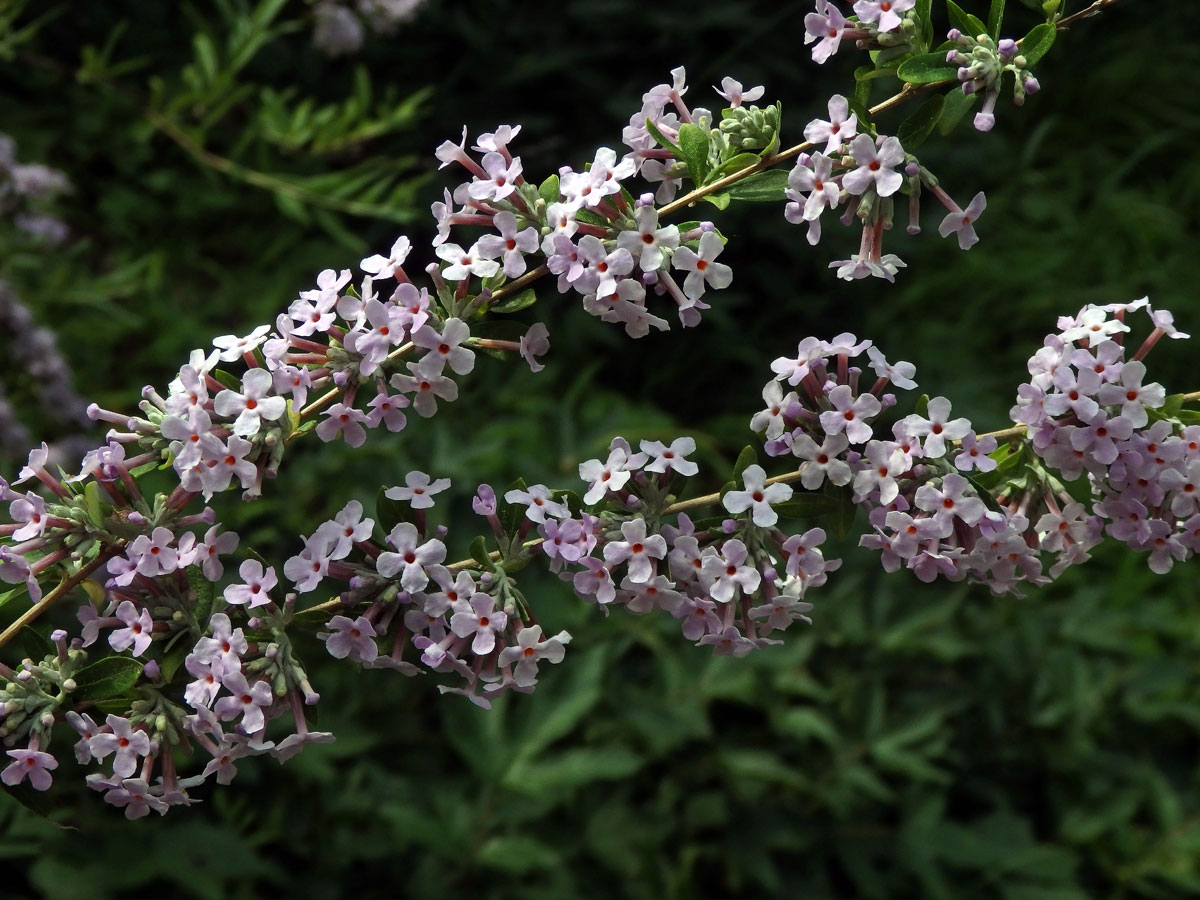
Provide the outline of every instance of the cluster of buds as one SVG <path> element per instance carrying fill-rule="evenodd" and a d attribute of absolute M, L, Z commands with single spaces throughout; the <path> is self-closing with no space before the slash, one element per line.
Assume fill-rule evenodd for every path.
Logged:
<path fill-rule="evenodd" d="M 983 107 L 974 118 L 975 128 L 986 133 L 994 127 L 995 121 L 994 109 L 999 96 L 1003 76 L 1007 71 L 1014 75 L 1013 92 L 1013 105 L 1022 106 L 1027 95 L 1035 93 L 1040 89 L 1039 83 L 1027 66 L 1026 58 L 1020 55 L 1017 41 L 1007 38 L 997 41 L 985 33 L 975 36 L 964 34 L 957 29 L 951 29 L 947 37 L 961 48 L 948 50 L 946 57 L 947 62 L 959 66 L 957 74 L 964 94 L 984 93 Z"/>

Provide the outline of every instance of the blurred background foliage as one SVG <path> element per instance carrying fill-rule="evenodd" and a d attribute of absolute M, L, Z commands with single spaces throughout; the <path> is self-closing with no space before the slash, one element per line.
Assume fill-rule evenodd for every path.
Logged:
<path fill-rule="evenodd" d="M 65 759 L 43 818 L 0 796 L 4 897 L 96 898 L 158 894 L 201 898 L 302 897 L 610 897 L 999 898 L 1013 900 L 1200 896 L 1200 620 L 1194 565 L 1157 578 L 1137 558 L 1105 547 L 1090 565 L 1021 600 L 881 572 L 876 559 L 845 542 L 843 569 L 814 594 L 814 626 L 747 660 L 716 659 L 682 641 L 671 621 L 595 614 L 550 578 L 529 587 L 542 623 L 576 635 L 565 663 L 546 671 L 534 696 L 510 698 L 491 713 L 437 694 L 432 683 L 338 665 L 313 640 L 305 653 L 322 696 L 319 726 L 339 736 L 286 764 L 254 760 L 229 788 L 204 788 L 194 809 L 130 823 L 85 789 Z M 273 319 L 322 267 L 350 267 L 406 230 L 420 248 L 430 233 L 427 208 L 460 173 L 437 172 L 431 149 L 446 138 L 522 123 L 516 146 L 531 177 L 585 163 L 598 145 L 614 146 L 645 90 L 687 65 L 693 106 L 719 103 L 706 88 L 728 73 L 784 102 L 785 144 L 850 80 L 849 53 L 818 69 L 800 43 L 806 3 L 597 0 L 541 7 L 516 0 L 435 0 L 331 58 L 313 46 L 317 27 L 342 12 L 296 0 L 0 2 L 0 128 L 17 142 L 19 158 L 64 171 L 73 188 L 53 202 L 70 235 L 49 249 L 0 222 L 0 275 L 58 338 L 82 395 L 112 408 L 132 408 L 143 384 L 165 385 L 192 348 Z M 631 341 L 546 287 L 532 313 L 548 324 L 554 346 L 543 374 L 485 359 L 457 405 L 395 437 L 375 434 L 360 452 L 311 444 L 295 454 L 262 503 L 218 509 L 255 549 L 281 562 L 320 518 L 417 468 L 456 481 L 448 520 L 462 550 L 473 527 L 465 499 L 479 480 L 502 486 L 516 476 L 571 487 L 577 462 L 603 451 L 610 439 L 696 435 L 714 487 L 742 446 L 771 361 L 804 337 L 852 330 L 916 365 L 923 391 L 947 394 L 982 430 L 1003 425 L 1026 359 L 1063 312 L 1148 294 L 1190 332 L 1200 332 L 1194 261 L 1200 193 L 1197 4 L 1148 9 L 1131 1 L 1072 29 L 1037 69 L 1043 90 L 1018 111 L 1004 101 L 990 136 L 964 129 L 922 147 L 922 160 L 961 203 L 987 190 L 980 245 L 967 254 L 936 237 L 937 211 L 927 211 L 919 239 L 892 232 L 887 247 L 909 262 L 896 284 L 837 282 L 825 264 L 855 250 L 858 235 L 832 226 L 815 252 L 775 208 L 747 207 L 717 215 L 736 277 L 698 329 Z M 1194 349 L 1171 341 L 1154 353 L 1153 371 L 1172 391 L 1200 388 Z M 370 23 L 374 0 L 343 12 Z M 1014 33 L 1034 22 L 1009 3 Z"/>

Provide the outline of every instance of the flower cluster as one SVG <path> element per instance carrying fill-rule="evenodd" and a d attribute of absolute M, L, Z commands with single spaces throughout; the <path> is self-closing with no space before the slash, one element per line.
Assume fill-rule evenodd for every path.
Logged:
<path fill-rule="evenodd" d="M 1017 41 L 1007 38 L 997 41 L 986 33 L 974 36 L 964 34 L 957 29 L 950 29 L 948 39 L 960 47 L 947 52 L 947 62 L 960 66 L 957 73 L 964 94 L 984 93 L 984 106 L 974 119 L 974 125 L 978 131 L 990 131 L 995 125 L 994 111 L 1004 73 L 1009 71 L 1014 75 L 1013 104 L 1019 106 L 1023 105 L 1026 96 L 1037 92 L 1040 88 L 1038 81 L 1028 69 L 1026 58 L 1020 55 Z"/>
<path fill-rule="evenodd" d="M 916 0 L 856 0 L 853 4 L 853 16 L 847 17 L 832 0 L 816 0 L 815 11 L 806 15 L 804 21 L 805 31 L 804 44 L 814 44 L 811 53 L 814 62 L 824 63 L 837 52 L 843 41 L 853 41 L 864 49 L 883 50 L 891 55 L 907 51 L 912 46 L 920 46 L 918 33 L 921 24 L 917 21 Z"/>
<path fill-rule="evenodd" d="M 1145 298 L 1128 304 L 1088 305 L 1075 316 L 1060 318 L 1059 329 L 1029 361 L 1030 382 L 1020 386 L 1012 418 L 1028 427 L 1032 451 L 1070 483 L 1085 475 L 1094 514 L 1085 517 L 1083 503 L 1068 497 L 1061 509 L 1051 501 L 1044 518 L 1036 524 L 1038 534 L 1071 545 L 1081 544 L 1079 533 L 1097 535 L 1104 519 L 1104 533 L 1147 555 L 1150 569 L 1161 574 L 1200 549 L 1200 423 L 1185 424 L 1177 405 L 1169 409 L 1164 386 L 1146 380 L 1145 355 L 1164 336 L 1181 339 L 1189 336 L 1175 329 L 1170 312 L 1152 309 Z M 1122 339 L 1130 329 L 1124 318 L 1141 309 L 1148 313 L 1155 328 L 1129 359 Z"/>

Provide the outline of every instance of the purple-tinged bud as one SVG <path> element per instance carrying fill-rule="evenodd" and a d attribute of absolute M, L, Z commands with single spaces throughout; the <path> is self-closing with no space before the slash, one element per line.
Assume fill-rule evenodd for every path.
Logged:
<path fill-rule="evenodd" d="M 647 192 L 640 195 L 635 203 L 635 208 L 648 207 L 654 206 L 655 200 L 653 193 Z"/>
<path fill-rule="evenodd" d="M 729 534 L 734 533 L 738 527 L 738 523 L 732 519 L 724 519 L 721 524 L 721 528 L 724 533 Z"/>
<path fill-rule="evenodd" d="M 659 279 L 657 270 L 649 272 L 642 272 L 641 279 L 645 286 L 651 286 L 657 284 Z"/>
<path fill-rule="evenodd" d="M 32 676 L 28 670 L 24 670 L 18 672 L 15 679 L 23 683 L 27 683 L 31 680 Z"/>
<path fill-rule="evenodd" d="M 491 572 L 483 572 L 479 578 L 479 584 L 483 587 L 489 587 L 494 581 L 494 577 Z"/>
<path fill-rule="evenodd" d="M 947 38 L 952 41 L 959 42 L 962 36 L 961 32 L 956 28 L 951 28 L 947 33 Z"/>
<path fill-rule="evenodd" d="M 355 591 L 360 589 L 371 580 L 358 575 L 354 575 L 349 580 L 348 584 L 351 591 Z"/>
<path fill-rule="evenodd" d="M 348 372 L 345 370 L 341 370 L 333 373 L 332 379 L 335 385 L 340 388 L 344 388 L 348 382 L 349 376 Z"/>
<path fill-rule="evenodd" d="M 973 82 L 969 81 L 963 81 L 961 88 L 963 95 L 970 95 L 976 92 L 976 88 Z"/>
<path fill-rule="evenodd" d="M 204 522 L 210 525 L 215 524 L 216 520 L 216 514 L 214 509 L 206 507 L 199 515 Z"/>
<path fill-rule="evenodd" d="M 161 670 L 157 661 L 151 660 L 144 664 L 143 669 L 143 673 L 148 678 L 152 680 L 158 680 L 161 675 Z"/>
<path fill-rule="evenodd" d="M 62 687 L 65 692 L 72 693 L 77 689 L 77 682 L 72 678 L 68 678 L 63 681 Z"/>
<path fill-rule="evenodd" d="M 445 538 L 448 533 L 448 527 L 444 525 L 438 525 L 434 532 L 435 539 L 441 540 Z"/>
<path fill-rule="evenodd" d="M 91 420 L 95 421 L 99 419 L 100 411 L 100 407 L 94 402 L 89 404 L 86 410 L 86 414 Z"/>
<path fill-rule="evenodd" d="M 481 516 L 489 516 L 497 514 L 497 502 L 494 490 L 490 485 L 484 484 L 480 484 L 477 489 L 477 493 L 475 497 L 472 501 L 472 507 L 475 513 Z"/>
<path fill-rule="evenodd" d="M 50 635 L 50 640 L 56 644 L 65 640 L 68 634 L 64 629 L 54 629 Z"/>
<path fill-rule="evenodd" d="M 306 705 L 313 706 L 320 702 L 320 694 L 310 688 L 305 693 L 304 701 Z"/>
<path fill-rule="evenodd" d="M 971 72 L 968 67 L 960 67 L 955 74 L 959 81 L 966 83 L 970 82 L 972 78 Z"/>
<path fill-rule="evenodd" d="M 920 165 L 915 161 L 910 161 L 906 164 L 905 173 L 910 177 L 915 177 L 919 175 L 920 171 Z"/>
<path fill-rule="evenodd" d="M 128 514 L 128 521 L 132 524 L 140 526 L 146 524 L 147 520 L 141 513 L 135 510 L 131 510 Z"/>
<path fill-rule="evenodd" d="M 959 62 L 960 56 L 959 51 L 951 49 L 953 50 L 948 51 L 946 55 L 946 62 L 949 64 L 953 64 Z"/>
<path fill-rule="evenodd" d="M 880 397 L 881 409 L 886 409 L 896 405 L 897 401 L 896 395 L 893 393 L 885 393 Z"/>
<path fill-rule="evenodd" d="M 1024 82 L 1024 89 L 1027 94 L 1034 94 L 1040 91 L 1040 84 L 1036 78 L 1031 75 Z"/>
<path fill-rule="evenodd" d="M 773 566 L 768 566 L 762 573 L 764 579 L 769 582 L 778 580 L 778 574 L 776 570 Z"/>
<path fill-rule="evenodd" d="M 46 712 L 40 717 L 40 723 L 43 729 L 49 729 L 53 727 L 55 721 L 52 713 Z"/>
<path fill-rule="evenodd" d="M 709 221 L 701 222 L 699 228 L 702 233 L 707 233 L 715 231 L 716 229 L 715 223 Z"/>
<path fill-rule="evenodd" d="M 998 45 L 998 50 L 1001 55 L 1007 59 L 1015 54 L 1017 50 L 1017 43 L 1012 39 L 1001 39 Z"/>
<path fill-rule="evenodd" d="M 276 658 L 278 654 L 278 645 L 272 644 L 265 649 L 264 654 L 265 658 L 272 660 Z"/>
<path fill-rule="evenodd" d="M 906 229 L 907 234 L 914 236 L 920 234 L 921 230 L 920 226 L 915 223 L 910 223 Z"/>

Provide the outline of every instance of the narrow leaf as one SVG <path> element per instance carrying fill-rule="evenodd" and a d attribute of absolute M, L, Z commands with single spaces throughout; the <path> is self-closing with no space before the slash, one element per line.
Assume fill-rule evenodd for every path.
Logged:
<path fill-rule="evenodd" d="M 943 136 L 949 135 L 977 101 L 978 94 L 965 94 L 960 90 L 951 90 L 946 95 L 944 108 L 937 127 L 939 132 Z"/>
<path fill-rule="evenodd" d="M 77 687 L 73 694 L 75 701 L 85 700 L 96 701 L 111 699 L 125 693 L 136 683 L 142 672 L 142 664 L 128 657 L 110 656 L 80 670 L 75 677 Z"/>
<path fill-rule="evenodd" d="M 525 309 L 536 302 L 537 298 L 534 288 L 527 288 L 518 294 L 488 308 L 489 312 L 504 314 L 511 314 Z"/>
<path fill-rule="evenodd" d="M 683 157 L 682 152 L 678 146 L 666 138 L 659 130 L 652 120 L 647 118 L 645 123 L 650 134 L 661 147 L 672 150 L 681 158 Z"/>
<path fill-rule="evenodd" d="M 1005 0 L 992 0 L 989 11 L 987 29 L 989 34 L 998 41 L 1000 37 L 1000 29 L 1002 22 L 1005 9 Z"/>
<path fill-rule="evenodd" d="M 931 97 L 912 114 L 902 122 L 898 129 L 897 136 L 901 144 L 907 151 L 911 152 L 926 140 L 936 126 L 941 115 L 945 104 L 945 97 L 940 94 L 936 94 Z"/>
<path fill-rule="evenodd" d="M 556 174 L 552 174 L 539 186 L 538 191 L 539 196 L 549 205 L 558 202 L 560 194 L 559 189 L 559 176 Z"/>
<path fill-rule="evenodd" d="M 752 446 L 746 446 L 739 455 L 735 464 L 733 472 L 733 478 L 735 482 L 740 482 L 742 478 L 742 474 L 748 467 L 757 463 L 758 457 L 756 449 Z"/>
<path fill-rule="evenodd" d="M 957 81 L 957 67 L 947 63 L 945 54 L 935 52 L 911 57 L 900 64 L 896 72 L 897 76 L 903 81 L 914 84 L 925 84 L 946 81 Z"/>
<path fill-rule="evenodd" d="M 727 191 L 730 198 L 741 201 L 758 202 L 780 202 L 784 200 L 784 192 L 787 188 L 788 172 L 778 169 L 773 169 L 753 174 L 730 186 Z"/>
<path fill-rule="evenodd" d="M 1047 23 L 1043 23 L 1034 27 L 1022 40 L 1020 46 L 1020 55 L 1025 58 L 1027 67 L 1032 67 L 1044 57 L 1054 43 L 1056 36 L 1056 30 L 1054 26 Z"/>
<path fill-rule="evenodd" d="M 708 157 L 710 138 L 709 132 L 692 123 L 686 123 L 680 126 L 679 135 L 679 145 L 688 168 L 689 174 L 697 186 L 703 184 L 709 172 Z"/>

